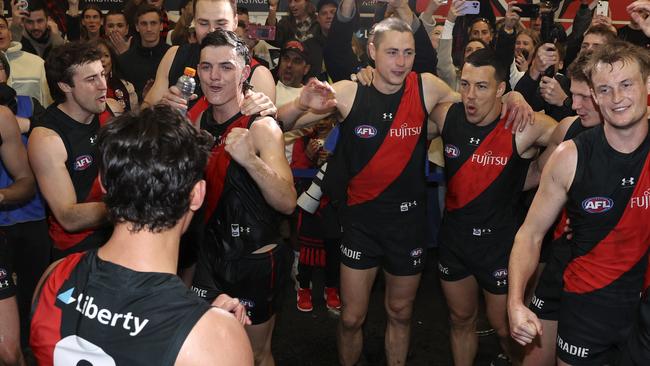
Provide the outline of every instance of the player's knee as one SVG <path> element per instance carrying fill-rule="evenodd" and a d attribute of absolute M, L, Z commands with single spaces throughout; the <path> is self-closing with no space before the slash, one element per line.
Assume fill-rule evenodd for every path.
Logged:
<path fill-rule="evenodd" d="M 478 316 L 477 312 L 469 312 L 450 311 L 450 321 L 452 328 L 462 328 L 460 329 L 469 328 L 475 328 L 477 321 Z"/>
<path fill-rule="evenodd" d="M 409 322 L 412 316 L 413 301 L 390 301 L 386 303 L 386 309 L 388 318 L 392 321 L 405 322 Z"/>
<path fill-rule="evenodd" d="M 365 320 L 365 314 L 357 313 L 349 310 L 344 307 L 340 317 L 340 324 L 344 330 L 357 330 L 361 328 Z"/>

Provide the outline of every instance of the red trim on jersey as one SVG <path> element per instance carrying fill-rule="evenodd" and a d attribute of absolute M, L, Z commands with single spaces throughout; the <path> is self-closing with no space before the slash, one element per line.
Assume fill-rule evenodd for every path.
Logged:
<path fill-rule="evenodd" d="M 188 110 L 186 115 L 189 120 L 193 123 L 196 123 L 198 118 L 202 115 L 203 112 L 207 110 L 210 105 L 205 96 L 201 96 L 197 102 Z"/>
<path fill-rule="evenodd" d="M 224 188 L 227 171 L 231 161 L 231 155 L 225 151 L 225 143 L 226 137 L 232 129 L 237 127 L 242 128 L 248 128 L 250 122 L 251 116 L 244 116 L 242 115 L 229 125 L 219 140 L 212 149 L 206 169 L 206 194 L 205 201 L 206 209 L 205 222 L 209 221 L 218 205 Z"/>
<path fill-rule="evenodd" d="M 374 155 L 358 174 L 349 181 L 347 192 L 349 206 L 363 203 L 375 199 L 391 185 L 401 174 L 412 157 L 415 148 L 422 133 L 423 122 L 426 116 L 421 104 L 420 88 L 417 74 L 411 71 L 405 81 L 405 90 L 398 107 L 396 115 L 384 140 Z M 401 136 L 391 136 L 391 130 L 401 130 Z"/>
<path fill-rule="evenodd" d="M 565 207 L 561 212 L 559 220 L 554 230 L 553 235 L 553 240 L 557 240 L 559 238 L 564 234 L 564 230 L 566 225 L 567 217 L 568 219 L 567 213 Z"/>
<path fill-rule="evenodd" d="M 569 263 L 564 273 L 564 287 L 566 291 L 574 293 L 586 293 L 603 288 L 618 279 L 632 268 L 647 254 L 650 243 L 650 226 L 645 224 L 649 213 L 645 207 L 631 207 L 633 197 L 642 197 L 648 193 L 650 185 L 650 159 L 647 157 L 630 201 L 626 202 L 626 206 L 624 211 L 615 227 L 592 249 L 588 253 L 573 260 Z"/>
<path fill-rule="evenodd" d="M 483 193 L 498 178 L 508 164 L 498 165 L 485 165 L 472 161 L 472 157 L 469 157 L 457 171 L 448 181 L 448 185 L 445 202 L 445 207 L 447 211 L 453 211 L 464 207 Z M 510 130 L 504 128 L 507 116 L 498 122 L 496 126 L 483 140 L 475 151 L 472 156 L 501 156 L 511 158 L 513 154 L 513 136 Z"/>
<path fill-rule="evenodd" d="M 31 323 L 31 328 L 30 345 L 34 355 L 39 365 L 52 365 L 54 349 L 56 344 L 61 338 L 61 309 L 56 306 L 57 294 L 71 273 L 86 253 L 76 253 L 68 256 L 56 266 L 48 276 L 40 290 L 40 293 L 37 298 L 36 307 Z"/>

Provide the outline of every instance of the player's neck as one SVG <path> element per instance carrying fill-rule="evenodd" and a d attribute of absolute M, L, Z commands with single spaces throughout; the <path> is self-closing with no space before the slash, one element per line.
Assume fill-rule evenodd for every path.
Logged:
<path fill-rule="evenodd" d="M 495 101 L 494 106 L 494 107 L 489 113 L 481 122 L 477 123 L 477 126 L 486 126 L 491 124 L 497 120 L 497 119 L 500 115 L 502 109 L 502 105 L 499 101 Z"/>
<path fill-rule="evenodd" d="M 94 113 L 88 111 L 82 108 L 76 103 L 72 101 L 67 101 L 58 105 L 58 108 L 71 118 L 76 121 L 83 124 L 90 124 L 94 117 Z"/>
<path fill-rule="evenodd" d="M 130 224 L 121 223 L 116 224 L 111 237 L 105 245 L 99 249 L 98 254 L 101 259 L 117 264 L 135 271 L 144 272 L 156 272 L 176 274 L 177 270 L 178 254 L 181 231 L 179 226 L 157 233 L 145 230 L 134 232 L 130 231 Z"/>
<path fill-rule="evenodd" d="M 376 90 L 383 94 L 389 95 L 398 92 L 402 87 L 404 82 L 401 84 L 396 85 L 387 83 L 376 71 L 375 76 L 372 81 L 372 84 Z"/>
<path fill-rule="evenodd" d="M 221 124 L 226 122 L 241 110 L 241 105 L 244 99 L 243 93 L 237 93 L 237 97 L 232 99 L 224 104 L 220 105 L 212 105 L 212 115 L 213 119 L 216 123 Z"/>
<path fill-rule="evenodd" d="M 644 116 L 643 119 L 628 128 L 623 129 L 614 127 L 605 121 L 604 128 L 605 136 L 609 145 L 615 150 L 621 153 L 628 154 L 633 152 L 643 143 L 647 136 L 648 132 L 648 123 L 647 116 Z"/>

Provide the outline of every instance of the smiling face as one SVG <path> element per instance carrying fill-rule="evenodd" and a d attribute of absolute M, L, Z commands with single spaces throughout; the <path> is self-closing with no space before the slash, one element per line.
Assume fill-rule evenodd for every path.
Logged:
<path fill-rule="evenodd" d="M 197 0 L 196 5 L 196 10 L 194 15 L 195 31 L 198 43 L 200 44 L 205 36 L 209 33 L 217 29 L 235 31 L 237 26 L 237 17 L 230 4 L 226 1 L 219 1 Z"/>
<path fill-rule="evenodd" d="M 647 111 L 647 105 L 648 87 L 650 83 L 649 77 L 644 81 L 638 61 L 626 59 L 625 61 L 618 61 L 611 64 L 601 62 L 597 63 L 593 69 L 591 77 L 592 83 L 592 93 L 605 122 L 616 128 L 623 129 L 630 128 L 646 118 Z"/>
<path fill-rule="evenodd" d="M 535 47 L 535 44 L 533 40 L 529 35 L 525 34 L 519 34 L 516 39 L 515 46 L 515 52 L 521 54 L 525 51 L 528 55 L 528 62 L 533 55 Z"/>
<path fill-rule="evenodd" d="M 489 24 L 483 21 L 478 21 L 473 24 L 470 30 L 470 38 L 481 39 L 485 43 L 489 45 L 491 43 L 493 36 Z"/>
<path fill-rule="evenodd" d="M 369 46 L 370 56 L 375 60 L 376 68 L 376 76 L 373 82 L 394 87 L 401 87 L 408 73 L 412 70 L 415 54 L 414 38 L 411 32 L 401 32 L 393 30 L 385 31 L 380 37 L 375 36 L 374 40 Z"/>
<path fill-rule="evenodd" d="M 246 65 L 244 60 L 236 51 L 234 47 L 228 46 L 207 46 L 202 49 L 200 55 L 200 61 L 198 67 L 198 73 L 202 90 L 210 104 L 216 106 L 221 106 L 233 102 L 237 103 L 237 97 L 242 94 L 243 83 L 250 72 L 250 67 Z"/>
<path fill-rule="evenodd" d="M 45 33 L 47 29 L 47 17 L 44 10 L 43 9 L 30 12 L 28 17 L 24 18 L 23 23 L 26 32 L 34 39 L 40 39 Z"/>

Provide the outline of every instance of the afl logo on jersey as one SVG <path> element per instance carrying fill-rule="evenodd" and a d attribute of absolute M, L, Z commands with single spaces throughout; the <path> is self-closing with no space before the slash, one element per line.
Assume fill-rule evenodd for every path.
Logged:
<path fill-rule="evenodd" d="M 610 210 L 613 207 L 614 203 L 612 199 L 605 197 L 592 197 L 585 199 L 582 203 L 582 207 L 586 212 L 591 213 L 603 213 Z"/>
<path fill-rule="evenodd" d="M 241 298 L 239 300 L 241 304 L 245 306 L 247 309 L 251 309 L 255 307 L 255 302 L 249 299 L 245 299 Z"/>
<path fill-rule="evenodd" d="M 459 148 L 454 145 L 450 144 L 446 144 L 444 147 L 444 153 L 446 157 L 451 158 L 456 158 L 460 156 L 460 152 Z"/>
<path fill-rule="evenodd" d="M 93 161 L 92 157 L 89 155 L 83 155 L 81 156 L 80 156 L 75 159 L 74 168 L 75 171 L 82 171 L 88 168 L 92 165 Z"/>
<path fill-rule="evenodd" d="M 493 277 L 498 280 L 501 279 L 507 278 L 508 277 L 508 273 L 507 269 L 503 268 L 504 269 L 499 269 L 493 272 Z"/>
<path fill-rule="evenodd" d="M 410 256 L 413 258 L 419 258 L 423 253 L 423 248 L 415 248 L 410 252 Z"/>
<path fill-rule="evenodd" d="M 373 137 L 376 136 L 377 132 L 376 128 L 372 126 L 368 125 L 360 125 L 355 128 L 354 132 L 359 138 L 368 139 Z"/>

